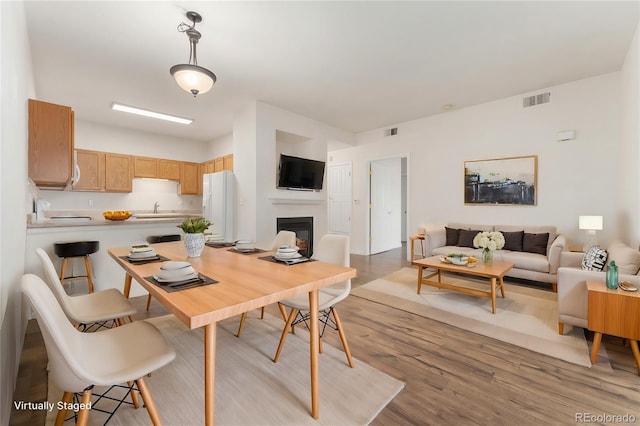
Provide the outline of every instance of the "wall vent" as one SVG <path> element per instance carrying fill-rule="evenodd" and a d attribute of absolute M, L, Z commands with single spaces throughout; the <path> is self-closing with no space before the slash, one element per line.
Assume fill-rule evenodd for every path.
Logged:
<path fill-rule="evenodd" d="M 390 128 L 385 130 L 385 136 L 393 136 L 398 134 L 398 128 Z"/>
<path fill-rule="evenodd" d="M 523 106 L 524 108 L 550 102 L 550 98 L 551 94 L 550 92 L 545 92 L 547 93 L 543 93 L 523 98 Z"/>

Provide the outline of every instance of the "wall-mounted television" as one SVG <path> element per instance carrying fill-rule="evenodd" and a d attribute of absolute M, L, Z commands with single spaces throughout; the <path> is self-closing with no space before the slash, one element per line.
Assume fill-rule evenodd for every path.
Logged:
<path fill-rule="evenodd" d="M 325 167 L 325 162 L 297 157 L 281 154 L 280 159 L 278 184 L 277 188 L 297 190 L 321 190 L 323 186 L 324 171 Z"/>

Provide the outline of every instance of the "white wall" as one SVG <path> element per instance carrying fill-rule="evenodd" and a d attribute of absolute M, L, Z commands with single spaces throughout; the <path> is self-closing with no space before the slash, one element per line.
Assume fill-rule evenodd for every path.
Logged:
<path fill-rule="evenodd" d="M 229 133 L 229 134 L 215 139 L 209 142 L 208 146 L 207 157 L 207 161 L 216 158 L 221 157 L 233 153 L 233 133 Z"/>
<path fill-rule="evenodd" d="M 15 383 L 27 319 L 19 289 L 20 278 L 23 272 L 26 234 L 26 216 L 24 212 L 27 196 L 27 128 L 28 106 L 27 99 L 35 95 L 29 44 L 26 28 L 23 2 L 10 2 L 2 1 L 0 5 L 0 92 L 0 289 L 1 298 L 0 311 L 1 326 L 0 357 L 0 424 L 8 424 L 12 403 Z"/>
<path fill-rule="evenodd" d="M 527 224 L 554 225 L 578 245 L 582 237 L 577 228 L 578 215 L 604 215 L 604 230 L 599 236 L 604 245 L 618 235 L 619 194 L 613 189 L 619 186 L 620 142 L 621 136 L 619 116 L 621 111 L 620 73 L 612 73 L 593 78 L 577 81 L 442 114 L 399 124 L 397 136 L 385 137 L 383 128 L 357 134 L 357 147 L 329 152 L 333 162 L 353 161 L 354 189 L 352 253 L 366 253 L 367 229 L 367 176 L 365 166 L 367 161 L 408 153 L 408 171 L 408 233 L 414 233 L 418 227 L 430 224 L 442 224 L 452 221 L 476 223 Z M 463 161 L 508 157 L 521 155 L 538 155 L 538 197 L 536 206 L 464 206 L 463 201 Z M 522 108 L 522 97 L 545 91 L 552 92 L 550 103 L 527 108 Z M 556 133 L 564 130 L 576 130 L 576 139 L 568 142 L 556 142 Z"/>
<path fill-rule="evenodd" d="M 633 247 L 637 247 L 640 242 L 640 191 L 640 174 L 639 170 L 640 164 L 640 141 L 638 117 L 640 117 L 639 101 L 640 85 L 640 45 L 639 38 L 640 26 L 636 31 L 621 71 L 621 90 L 622 94 L 621 123 L 621 149 L 619 163 L 620 167 L 617 187 L 619 192 L 620 209 L 618 215 L 619 227 L 618 231 L 620 238 L 628 241 Z"/>

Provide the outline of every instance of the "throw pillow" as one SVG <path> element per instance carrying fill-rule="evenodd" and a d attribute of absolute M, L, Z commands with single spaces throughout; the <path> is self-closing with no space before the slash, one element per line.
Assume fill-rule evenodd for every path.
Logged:
<path fill-rule="evenodd" d="M 608 262 L 615 261 L 616 265 L 618 265 L 619 274 L 629 274 L 633 275 L 637 274 L 640 267 L 640 252 L 619 241 L 616 241 L 609 246 L 608 251 Z"/>
<path fill-rule="evenodd" d="M 547 248 L 549 233 L 542 233 L 534 234 L 525 232 L 523 239 L 523 249 L 522 251 L 526 252 L 535 253 L 543 255 L 547 255 Z"/>
<path fill-rule="evenodd" d="M 477 234 L 482 231 L 474 230 L 470 230 L 460 229 L 459 239 L 457 245 L 457 246 L 464 247 L 469 247 L 473 248 L 473 240 Z"/>
<path fill-rule="evenodd" d="M 523 252 L 523 247 L 524 231 L 520 231 L 518 232 L 502 232 L 505 240 L 505 244 L 503 248 L 505 250 L 518 251 Z"/>
<path fill-rule="evenodd" d="M 585 254 L 582 261 L 582 269 L 590 271 L 603 271 L 607 258 L 607 252 L 603 249 L 597 245 L 589 248 Z"/>
<path fill-rule="evenodd" d="M 456 246 L 459 240 L 459 237 L 460 229 L 445 227 L 446 237 L 446 241 L 445 245 L 448 246 Z"/>

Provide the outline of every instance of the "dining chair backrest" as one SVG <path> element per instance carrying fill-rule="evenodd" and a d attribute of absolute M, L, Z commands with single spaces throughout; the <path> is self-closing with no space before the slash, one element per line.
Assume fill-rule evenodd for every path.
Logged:
<path fill-rule="evenodd" d="M 21 284 L 21 289 L 35 312 L 39 327 L 43 336 L 49 361 L 49 375 L 58 388 L 71 392 L 80 392 L 92 384 L 84 370 L 82 357 L 74 355 L 82 352 L 82 333 L 74 328 L 69 321 L 49 287 L 41 278 L 33 274 L 27 274 L 22 277 Z"/>
<path fill-rule="evenodd" d="M 68 313 L 74 311 L 70 304 L 70 296 L 66 293 L 51 259 L 44 249 L 40 248 L 36 248 L 36 253 L 40 260 L 45 276 L 45 283 L 47 284 L 65 313 Z"/>
<path fill-rule="evenodd" d="M 290 247 L 296 246 L 296 233 L 292 231 L 281 230 L 283 231 L 279 231 L 275 238 L 271 248 L 272 250 L 276 250 L 280 247 L 285 246 L 292 246 Z"/>
<path fill-rule="evenodd" d="M 319 240 L 312 257 L 317 260 L 333 264 L 350 267 L 350 250 L 349 246 L 350 242 L 349 236 L 334 234 L 326 234 Z M 351 288 L 351 279 L 343 282 L 323 288 L 320 290 L 327 293 L 338 294 L 344 292 L 348 294 Z"/>

